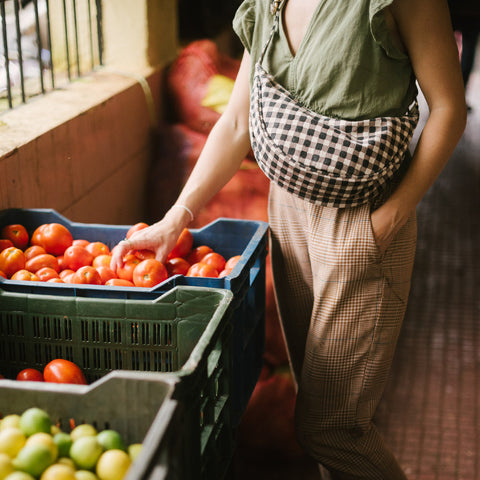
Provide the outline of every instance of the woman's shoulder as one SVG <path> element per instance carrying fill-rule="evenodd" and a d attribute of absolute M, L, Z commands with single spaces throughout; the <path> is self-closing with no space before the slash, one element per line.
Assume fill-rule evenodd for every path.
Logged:
<path fill-rule="evenodd" d="M 248 19 L 253 20 L 256 18 L 262 18 L 266 13 L 270 12 L 271 5 L 273 2 L 273 0 L 243 0 L 238 9 L 236 16 L 244 16 Z"/>
<path fill-rule="evenodd" d="M 263 38 L 263 31 L 268 32 L 272 21 L 273 21 L 273 17 L 270 13 L 271 0 L 244 0 L 237 10 L 233 20 L 233 26 L 234 30 L 240 38 L 245 47 L 249 50 L 254 42 L 254 37 Z"/>

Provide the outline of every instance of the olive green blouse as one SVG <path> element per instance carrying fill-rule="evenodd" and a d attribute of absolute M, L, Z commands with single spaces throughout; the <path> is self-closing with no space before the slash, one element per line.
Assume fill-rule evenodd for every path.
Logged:
<path fill-rule="evenodd" d="M 416 81 L 409 57 L 395 46 L 385 21 L 383 9 L 394 0 L 320 0 L 306 33 L 295 55 L 291 51 L 282 22 L 267 50 L 261 65 L 304 106 L 323 115 L 351 120 L 358 120 L 382 116 L 398 116 L 404 114 L 417 95 Z M 253 69 L 269 36 L 274 17 L 270 12 L 270 0 L 245 0 L 238 9 L 233 21 L 233 28 L 250 54 L 252 63 L 251 80 L 253 79 Z"/>

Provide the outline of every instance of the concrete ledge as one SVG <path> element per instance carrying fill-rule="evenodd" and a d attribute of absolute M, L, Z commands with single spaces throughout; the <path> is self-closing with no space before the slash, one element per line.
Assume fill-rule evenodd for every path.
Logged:
<path fill-rule="evenodd" d="M 5 114 L 0 117 L 0 207 L 53 208 L 74 221 L 126 224 L 138 221 L 144 214 L 144 188 L 152 155 L 152 135 L 156 135 L 156 127 L 152 122 L 152 114 L 160 119 L 161 109 L 162 73 L 160 69 L 146 68 L 136 76 L 103 70 L 80 79 L 64 89 L 47 94 Z M 143 79 L 144 89 L 138 79 Z"/>

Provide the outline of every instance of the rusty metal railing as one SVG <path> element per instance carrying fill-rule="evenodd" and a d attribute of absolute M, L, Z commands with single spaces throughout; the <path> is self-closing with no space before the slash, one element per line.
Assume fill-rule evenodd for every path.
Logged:
<path fill-rule="evenodd" d="M 0 38 L 0 113 L 27 102 L 33 96 L 44 94 L 93 70 L 103 64 L 103 49 L 101 0 L 0 0 L 1 33 Z"/>

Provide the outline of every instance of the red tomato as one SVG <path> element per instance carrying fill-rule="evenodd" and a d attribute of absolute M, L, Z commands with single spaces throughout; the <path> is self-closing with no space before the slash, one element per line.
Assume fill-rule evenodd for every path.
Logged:
<path fill-rule="evenodd" d="M 75 271 L 71 269 L 64 269 L 59 273 L 59 277 L 62 279 L 66 278 L 65 277 L 75 273 Z"/>
<path fill-rule="evenodd" d="M 224 257 L 218 253 L 216 252 L 210 252 L 212 253 L 208 253 L 202 258 L 201 262 L 212 266 L 219 272 L 221 272 L 225 267 L 226 262 Z"/>
<path fill-rule="evenodd" d="M 93 266 L 88 265 L 80 267 L 73 276 L 73 283 L 84 284 L 89 284 L 100 285 L 103 283 L 99 272 Z"/>
<path fill-rule="evenodd" d="M 70 361 L 62 359 L 56 359 L 49 362 L 44 369 L 43 374 L 45 382 L 77 384 L 87 385 L 86 379 L 81 369 L 74 363 Z"/>
<path fill-rule="evenodd" d="M 25 265 L 25 257 L 23 251 L 15 247 L 9 247 L 0 252 L 0 270 L 4 272 L 7 276 L 9 278 L 18 270 L 24 269 Z"/>
<path fill-rule="evenodd" d="M 113 278 L 104 283 L 106 284 L 104 285 L 111 286 L 117 286 L 132 287 L 136 286 L 131 281 L 124 279 L 117 278 Z"/>
<path fill-rule="evenodd" d="M 116 273 L 118 278 L 127 280 L 133 283 L 133 271 L 135 268 L 141 261 L 139 258 L 132 254 L 125 256 L 124 260 L 124 264 L 119 268 L 118 268 Z"/>
<path fill-rule="evenodd" d="M 193 235 L 189 229 L 185 228 L 182 232 L 177 240 L 176 244 L 172 250 L 169 254 L 167 258 L 186 257 L 192 248 L 193 244 Z"/>
<path fill-rule="evenodd" d="M 93 257 L 96 257 L 100 255 L 106 255 L 110 254 L 110 249 L 105 243 L 98 241 L 95 242 L 90 242 L 85 248 L 91 253 Z"/>
<path fill-rule="evenodd" d="M 7 248 L 15 246 L 11 240 L 7 239 L 0 238 L 0 252 Z"/>
<path fill-rule="evenodd" d="M 187 257 L 187 261 L 192 265 L 201 261 L 206 254 L 213 252 L 213 249 L 208 246 L 204 245 L 202 245 L 193 249 Z"/>
<path fill-rule="evenodd" d="M 32 381 L 43 382 L 44 380 L 43 375 L 39 370 L 32 368 L 26 368 L 19 372 L 16 378 L 16 380 L 21 381 Z"/>
<path fill-rule="evenodd" d="M 85 247 L 72 245 L 66 249 L 63 255 L 64 258 L 63 263 L 66 268 L 71 269 L 75 271 L 83 266 L 87 266 L 91 265 L 94 257 Z"/>
<path fill-rule="evenodd" d="M 231 273 L 232 269 L 228 268 L 230 269 L 225 269 L 220 272 L 218 276 L 218 278 L 223 278 L 227 276 Z"/>
<path fill-rule="evenodd" d="M 127 232 L 126 237 L 128 239 L 134 233 L 149 226 L 147 223 L 143 222 L 139 222 L 131 226 Z"/>
<path fill-rule="evenodd" d="M 0 271 L 0 276 L 6 279 L 7 278 L 6 274 L 2 271 Z"/>
<path fill-rule="evenodd" d="M 64 271 L 66 272 L 66 274 L 60 276 L 61 280 L 65 283 L 75 283 L 74 280 L 75 272 L 69 269 Z M 63 272 L 63 271 L 61 272 L 62 274 Z"/>
<path fill-rule="evenodd" d="M 36 274 L 25 269 L 21 269 L 17 271 L 11 276 L 11 280 L 30 281 L 40 281 L 39 277 Z"/>
<path fill-rule="evenodd" d="M 45 254 L 47 253 L 44 248 L 38 245 L 34 245 L 29 247 L 24 251 L 25 259 L 27 261 L 36 256 L 41 254 Z"/>
<path fill-rule="evenodd" d="M 44 267 L 49 267 L 59 273 L 60 269 L 57 258 L 53 255 L 49 254 L 41 254 L 35 256 L 27 261 L 26 261 L 25 265 L 25 269 L 35 273 L 40 269 Z"/>
<path fill-rule="evenodd" d="M 236 264 L 237 264 L 241 257 L 241 255 L 235 255 L 237 256 L 233 256 L 228 259 L 225 265 L 225 269 L 233 269 Z"/>
<path fill-rule="evenodd" d="M 30 244 L 33 245 L 41 245 L 41 234 L 43 230 L 47 225 L 48 224 L 42 224 L 35 229 L 31 236 L 30 240 Z"/>
<path fill-rule="evenodd" d="M 85 239 L 75 239 L 72 241 L 72 245 L 86 247 L 88 244 L 89 246 L 90 241 Z"/>
<path fill-rule="evenodd" d="M 101 254 L 94 258 L 92 262 L 92 266 L 96 268 L 103 266 L 110 267 L 111 260 L 112 256 L 108 254 Z"/>
<path fill-rule="evenodd" d="M 0 233 L 0 237 L 2 238 L 11 240 L 14 246 L 22 250 L 24 250 L 28 245 L 29 241 L 29 237 L 28 233 L 26 229 L 23 225 L 19 224 L 11 224 L 3 227 Z"/>
<path fill-rule="evenodd" d="M 47 266 L 42 268 L 41 268 L 35 272 L 35 273 L 41 281 L 47 281 L 53 278 L 60 278 L 59 275 L 56 270 Z"/>
<path fill-rule="evenodd" d="M 51 278 L 47 280 L 47 282 L 54 283 L 66 283 L 59 277 L 57 278 L 53 277 L 55 278 Z"/>
<path fill-rule="evenodd" d="M 156 259 L 147 259 L 140 262 L 133 270 L 132 279 L 135 286 L 140 287 L 145 287 L 150 288 L 160 283 L 168 278 L 168 273 L 164 264 Z"/>
<path fill-rule="evenodd" d="M 201 263 L 203 262 L 199 262 L 192 265 L 189 269 L 186 276 L 193 277 L 218 277 L 219 273 L 215 268 L 210 265 Z"/>
<path fill-rule="evenodd" d="M 64 254 L 65 250 L 73 244 L 73 237 L 68 228 L 61 224 L 57 223 L 49 223 L 38 227 L 32 235 L 31 244 L 34 245 L 41 245 L 47 252 L 56 256 Z"/>
<path fill-rule="evenodd" d="M 108 266 L 104 266 L 102 265 L 98 267 L 95 267 L 99 274 L 102 282 L 102 284 L 104 284 L 109 280 L 117 277 L 116 273 Z"/>
<path fill-rule="evenodd" d="M 144 260 L 150 258 L 155 258 L 155 252 L 154 252 L 151 250 L 145 249 L 141 249 L 143 250 L 132 250 L 131 253 L 136 256 L 141 260 Z"/>
<path fill-rule="evenodd" d="M 175 257 L 167 260 L 165 264 L 169 276 L 177 275 L 178 274 L 182 275 L 186 275 L 191 265 L 183 258 L 179 257 Z"/>
<path fill-rule="evenodd" d="M 61 271 L 67 268 L 64 261 L 64 255 L 60 255 L 56 257 L 57 259 L 58 264 L 59 268 L 59 271 Z"/>

